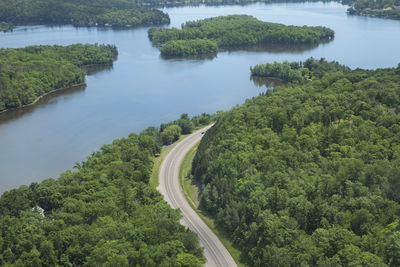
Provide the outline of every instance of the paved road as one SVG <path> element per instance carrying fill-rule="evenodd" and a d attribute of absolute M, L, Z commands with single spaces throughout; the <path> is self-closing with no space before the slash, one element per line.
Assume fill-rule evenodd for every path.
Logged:
<path fill-rule="evenodd" d="M 196 232 L 199 237 L 201 245 L 205 248 L 206 266 L 227 266 L 232 267 L 237 266 L 232 257 L 217 237 L 201 219 L 193 209 L 192 209 L 182 193 L 179 181 L 179 173 L 180 167 L 185 156 L 194 145 L 200 141 L 203 135 L 202 133 L 209 129 L 212 126 L 208 126 L 195 132 L 177 144 L 168 154 L 162 163 L 159 174 L 159 180 L 160 184 L 158 189 L 163 195 L 165 200 L 174 208 L 179 208 L 183 216 L 181 223 L 193 231 Z"/>

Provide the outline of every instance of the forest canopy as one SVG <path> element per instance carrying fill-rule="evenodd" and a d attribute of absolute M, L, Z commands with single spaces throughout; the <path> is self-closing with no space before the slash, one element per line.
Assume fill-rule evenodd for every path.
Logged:
<path fill-rule="evenodd" d="M 161 11 L 138 6 L 133 2 L 126 0 L 112 0 L 108 1 L 100 0 L 71 0 L 67 1 L 59 0 L 0 0 L 0 22 L 11 23 L 15 25 L 36 24 L 71 24 L 75 26 L 102 26 L 125 27 L 131 27 L 145 25 L 156 25 L 169 24 L 170 21 L 169 16 Z"/>
<path fill-rule="evenodd" d="M 0 198 L 0 266 L 161 266 L 198 267 L 203 265 L 203 252 L 196 234 L 186 229 L 179 222 L 181 216 L 177 210 L 173 210 L 163 199 L 162 195 L 148 184 L 152 170 L 154 159 L 160 152 L 164 132 L 173 127 L 180 129 L 178 135 L 189 133 L 196 127 L 208 124 L 215 117 L 204 113 L 191 119 L 184 113 L 179 119 L 158 127 L 150 127 L 137 134 L 132 133 L 126 138 L 118 139 L 102 147 L 100 151 L 92 153 L 85 162 L 75 164 L 75 171 L 66 171 L 56 180 L 52 178 L 5 192 Z"/>
<path fill-rule="evenodd" d="M 81 67 L 94 64 L 110 64 L 116 59 L 118 52 L 116 47 L 112 45 L 103 45 L 77 44 L 68 46 L 32 46 L 24 48 L 10 49 L 0 49 L 0 111 L 33 103 L 37 98 L 51 91 L 62 88 L 67 88 L 76 85 L 85 83 L 85 72 Z"/>
<path fill-rule="evenodd" d="M 273 63 L 259 64 L 249 68 L 253 77 L 254 76 L 272 78 L 280 79 L 284 82 L 288 82 L 292 84 L 302 84 L 308 81 L 312 80 L 316 78 L 320 78 L 328 72 L 335 72 L 339 71 L 345 73 L 349 72 L 350 68 L 339 64 L 338 62 L 327 62 L 325 59 L 317 60 L 313 58 L 309 58 L 304 62 L 291 62 L 285 61 L 281 63 L 275 62 Z"/>
<path fill-rule="evenodd" d="M 240 249 L 242 260 L 250 266 L 400 266 L 400 67 L 374 70 L 350 69 L 335 62 L 311 59 L 301 63 L 266 64 L 274 69 L 277 77 L 286 77 L 287 71 L 301 74 L 305 73 L 306 80 L 286 79 L 289 83 L 268 91 L 221 115 L 215 125 L 206 133 L 199 146 L 192 168 L 194 178 L 201 186 L 201 207 L 214 217 L 217 226 L 223 228 L 236 246 Z"/>
<path fill-rule="evenodd" d="M 209 54 L 213 55 L 217 54 L 218 50 L 218 46 L 214 41 L 206 39 L 195 39 L 191 40 L 173 40 L 168 42 L 161 47 L 160 50 L 162 56 L 171 57 L 181 57 L 196 56 L 200 56 L 205 54 Z"/>
<path fill-rule="evenodd" d="M 204 53 L 215 53 L 213 47 L 221 49 L 259 45 L 275 44 L 290 45 L 316 44 L 333 39 L 334 35 L 334 31 L 326 27 L 296 26 L 288 26 L 281 24 L 265 22 L 259 20 L 251 16 L 245 15 L 231 15 L 215 17 L 196 21 L 189 21 L 182 25 L 181 29 L 173 28 L 169 29 L 165 28 L 153 28 L 149 29 L 148 34 L 150 39 L 154 45 L 160 47 L 161 51 L 164 55 L 179 55 L 184 56 L 190 53 L 195 56 L 199 51 L 196 46 L 209 44 L 210 49 L 199 49 Z M 202 44 L 200 40 L 205 40 Z"/>

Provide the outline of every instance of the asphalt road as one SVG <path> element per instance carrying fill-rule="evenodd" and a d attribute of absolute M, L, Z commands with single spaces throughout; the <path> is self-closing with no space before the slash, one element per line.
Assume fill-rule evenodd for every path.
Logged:
<path fill-rule="evenodd" d="M 163 195 L 165 200 L 175 209 L 179 208 L 183 217 L 180 223 L 196 233 L 199 237 L 201 245 L 205 248 L 206 266 L 228 266 L 230 267 L 237 266 L 230 254 L 218 238 L 201 219 L 186 200 L 180 186 L 179 175 L 180 167 L 185 156 L 194 145 L 200 141 L 203 135 L 202 133 L 209 129 L 212 126 L 208 126 L 193 133 L 177 144 L 167 155 L 161 165 L 159 173 L 159 185 L 158 189 Z"/>

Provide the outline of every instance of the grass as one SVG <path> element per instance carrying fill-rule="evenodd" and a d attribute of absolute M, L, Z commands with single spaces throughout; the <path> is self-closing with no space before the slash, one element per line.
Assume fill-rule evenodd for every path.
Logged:
<path fill-rule="evenodd" d="M 239 261 L 240 255 L 240 251 L 233 247 L 232 243 L 228 239 L 226 234 L 215 226 L 214 220 L 208 216 L 202 211 L 199 208 L 199 198 L 198 200 L 199 191 L 198 187 L 192 182 L 190 173 L 192 165 L 192 162 L 197 150 L 198 144 L 197 144 L 188 152 L 184 159 L 180 168 L 180 183 L 184 194 L 188 202 L 193 209 L 208 226 L 216 235 L 224 245 L 229 252 L 232 256 L 236 263 L 240 267 L 247 266 Z"/>
<path fill-rule="evenodd" d="M 198 197 L 199 193 L 198 187 L 192 183 L 192 180 L 190 174 L 193 159 L 195 155 L 197 150 L 198 144 L 196 144 L 187 154 L 184 159 L 180 168 L 180 183 L 187 200 L 189 201 L 192 207 L 194 207 L 193 206 L 197 208 L 199 205 L 199 201 Z"/>
<path fill-rule="evenodd" d="M 149 183 L 152 188 L 157 189 L 157 188 L 159 184 L 158 178 L 159 180 L 159 170 L 161 166 L 161 164 L 165 157 L 172 148 L 181 141 L 186 138 L 189 134 L 185 134 L 187 135 L 181 135 L 179 139 L 174 143 L 168 147 L 164 147 L 162 148 L 159 156 L 155 158 L 153 166 L 152 172 Z M 196 127 L 193 131 L 193 132 L 205 127 L 204 125 Z"/>

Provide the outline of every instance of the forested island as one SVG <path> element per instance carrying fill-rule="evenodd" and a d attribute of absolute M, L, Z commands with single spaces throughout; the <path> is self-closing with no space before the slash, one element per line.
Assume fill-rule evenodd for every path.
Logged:
<path fill-rule="evenodd" d="M 196 116 L 191 119 L 184 113 L 180 119 L 160 126 L 160 128 L 150 127 L 137 134 L 131 134 L 126 138 L 114 140 L 112 144 L 104 145 L 101 150 L 90 155 L 86 161 L 76 164 L 75 171 L 65 171 L 57 180 L 49 179 L 3 193 L 0 199 L 0 266 L 163 266 L 196 267 L 203 265 L 203 252 L 196 234 L 179 224 L 180 214 L 165 202 L 161 194 L 149 185 L 149 181 L 155 157 L 159 155 L 162 144 L 174 142 L 183 133 L 189 133 L 196 127 L 209 124 L 214 117 L 207 114 Z M 168 139 L 172 130 L 178 130 L 172 141 Z"/>
<path fill-rule="evenodd" d="M 352 6 L 348 10 L 348 14 L 363 15 L 372 16 L 400 20 L 400 0 L 386 0 L 382 1 L 366 0 L 356 0 L 351 2 Z"/>
<path fill-rule="evenodd" d="M 147 32 L 150 39 L 154 45 L 159 47 L 163 56 L 179 56 L 196 55 L 214 53 L 218 49 L 225 49 L 266 44 L 298 45 L 319 43 L 332 40 L 334 36 L 334 31 L 326 27 L 296 26 L 288 26 L 281 24 L 265 22 L 259 20 L 251 16 L 245 15 L 231 15 L 215 17 L 196 21 L 190 21 L 183 24 L 181 29 L 173 28 L 169 29 L 163 28 L 152 28 Z"/>
<path fill-rule="evenodd" d="M 206 133 L 199 146 L 193 164 L 192 173 L 196 182 L 201 185 L 201 208 L 213 216 L 218 227 L 222 228 L 241 251 L 242 261 L 251 266 L 400 266 L 400 67 L 374 70 L 350 69 L 335 62 L 310 59 L 305 62 L 269 64 L 252 68 L 253 74 L 278 77 L 289 82 L 284 86 L 280 86 L 250 100 L 244 104 L 222 114 L 214 126 Z"/>
<path fill-rule="evenodd" d="M 146 25 L 158 25 L 169 24 L 170 20 L 168 15 L 159 10 L 139 6 L 133 2 L 125 0 L 112 0 L 108 1 L 98 0 L 94 1 L 88 0 L 68 0 L 70 1 L 56 0 L 0 0 L 0 22 L 2 21 L 16 25 L 42 25 L 71 24 L 75 26 L 101 26 L 124 27 L 130 27 Z"/>
<path fill-rule="evenodd" d="M 116 59 L 118 52 L 116 47 L 112 45 L 103 45 L 78 44 L 67 46 L 30 46 L 25 48 L 11 49 L 0 49 L 0 111 L 32 104 L 41 96 L 55 90 L 83 84 L 85 83 L 85 72 L 82 67 L 95 64 L 110 64 Z"/>

